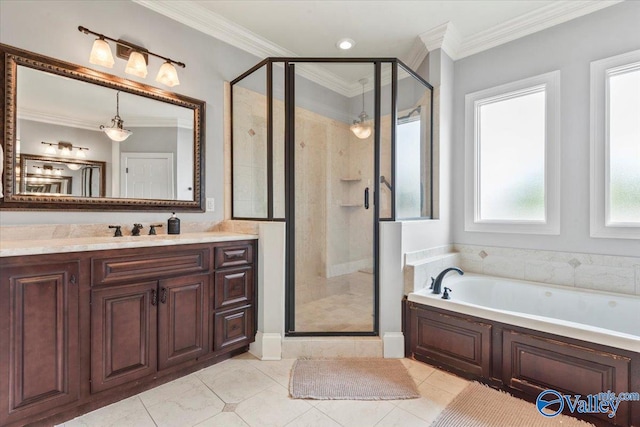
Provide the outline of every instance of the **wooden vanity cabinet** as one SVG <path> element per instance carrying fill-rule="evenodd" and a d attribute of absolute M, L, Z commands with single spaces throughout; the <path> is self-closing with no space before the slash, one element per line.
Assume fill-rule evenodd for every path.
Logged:
<path fill-rule="evenodd" d="M 78 321 L 80 268 L 78 260 L 68 259 L 62 262 L 60 257 L 28 259 L 24 258 L 10 261 L 2 260 L 0 280 L 0 396 L 0 425 L 6 425 L 36 414 L 76 402 L 80 397 L 79 325 Z"/>
<path fill-rule="evenodd" d="M 160 247 L 110 250 L 67 254 L 35 255 L 0 259 L 0 426 L 21 426 L 27 424 L 55 424 L 121 399 L 247 350 L 255 335 L 255 313 L 256 277 L 254 261 L 257 242 L 249 240 Z"/>

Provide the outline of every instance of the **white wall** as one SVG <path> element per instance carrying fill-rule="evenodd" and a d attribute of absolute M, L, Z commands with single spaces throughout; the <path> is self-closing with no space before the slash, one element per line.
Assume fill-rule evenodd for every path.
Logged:
<path fill-rule="evenodd" d="M 208 222 L 223 220 L 223 81 L 232 79 L 262 59 L 255 57 L 211 37 L 129 1 L 0 1 L 0 42 L 6 44 L 155 86 L 159 85 L 153 80 L 162 61 L 150 57 L 149 74 L 145 80 L 124 73 L 125 61 L 117 58 L 113 70 L 89 64 L 88 59 L 94 38 L 78 32 L 77 27 L 81 25 L 114 38 L 121 38 L 140 45 L 150 50 L 186 63 L 187 67 L 178 71 L 182 85 L 173 88 L 175 92 L 206 101 L 206 174 L 205 191 L 206 197 L 215 197 L 217 209 L 213 212 L 201 213 L 183 213 L 179 216 L 184 221 Z M 0 225 L 59 223 L 123 223 L 165 221 L 168 213 L 146 212 L 19 212 L 3 211 L 0 217 Z"/>
<path fill-rule="evenodd" d="M 453 179 L 453 239 L 455 243 L 498 246 L 618 255 L 640 255 L 640 246 L 637 241 L 621 239 L 594 239 L 589 237 L 589 109 L 590 95 L 589 90 L 590 62 L 640 48 L 640 2 L 628 1 L 599 11 L 455 62 L 454 120 Z M 464 232 L 464 96 L 468 93 L 547 72 L 561 70 L 561 234 L 557 236 L 527 235 L 471 232 Z"/>

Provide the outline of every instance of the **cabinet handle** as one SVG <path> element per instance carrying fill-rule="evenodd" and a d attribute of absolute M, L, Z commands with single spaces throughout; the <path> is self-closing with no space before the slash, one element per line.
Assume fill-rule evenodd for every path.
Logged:
<path fill-rule="evenodd" d="M 165 304 L 166 302 L 167 293 L 167 289 L 166 288 L 162 288 L 161 291 L 161 295 L 160 299 L 161 303 Z"/>
<path fill-rule="evenodd" d="M 157 306 L 157 292 L 154 288 L 154 290 L 152 290 L 151 299 L 151 305 L 155 306 L 156 304 Z"/>
<path fill-rule="evenodd" d="M 73 273 L 70 278 L 70 283 L 74 285 L 76 284 L 76 277 Z"/>

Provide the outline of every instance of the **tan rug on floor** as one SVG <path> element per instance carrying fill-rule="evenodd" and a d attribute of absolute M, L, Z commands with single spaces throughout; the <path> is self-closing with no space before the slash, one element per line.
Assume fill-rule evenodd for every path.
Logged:
<path fill-rule="evenodd" d="M 415 384 L 400 360 L 384 359 L 354 358 L 356 359 L 321 359 L 297 360 L 294 364 L 292 369 L 289 388 L 291 397 L 302 399 L 343 400 L 388 400 L 416 398 L 420 397 Z"/>
<path fill-rule="evenodd" d="M 539 413 L 534 404 L 516 398 L 506 393 L 495 390 L 487 386 L 474 382 L 467 387 L 447 406 L 430 427 L 502 427 L 507 426 L 530 427 L 550 427 L 554 426 L 571 427 L 583 427 L 592 426 L 592 424 L 564 415 L 559 415 L 552 418 L 546 418 Z"/>

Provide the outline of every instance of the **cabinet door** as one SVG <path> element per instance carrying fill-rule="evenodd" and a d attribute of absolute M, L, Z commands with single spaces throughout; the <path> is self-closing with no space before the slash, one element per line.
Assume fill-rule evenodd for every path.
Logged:
<path fill-rule="evenodd" d="M 253 300 L 253 290 L 254 286 L 253 273 L 253 266 L 228 269 L 224 269 L 216 271 L 214 281 L 215 285 L 214 300 L 214 309 L 227 308 L 235 305 L 246 304 Z"/>
<path fill-rule="evenodd" d="M 206 353 L 208 349 L 207 337 L 208 337 L 207 307 L 210 276 L 205 274 L 162 280 L 159 285 L 158 350 L 159 356 L 159 369 L 163 369 L 198 357 Z"/>
<path fill-rule="evenodd" d="M 215 329 L 214 334 L 214 350 L 229 349 L 238 348 L 253 341 L 254 333 L 253 310 L 253 306 L 247 305 L 236 309 L 215 313 L 214 318 Z"/>
<path fill-rule="evenodd" d="M 44 265 L 36 265 L 3 269 L 0 278 L 0 389 L 0 425 L 76 401 L 79 395 L 78 270 L 78 262 L 70 262 Z"/>
<path fill-rule="evenodd" d="M 92 291 L 91 330 L 91 392 L 97 392 L 155 373 L 157 369 L 157 281 L 106 288 Z"/>

